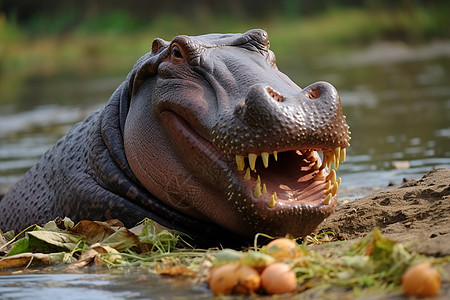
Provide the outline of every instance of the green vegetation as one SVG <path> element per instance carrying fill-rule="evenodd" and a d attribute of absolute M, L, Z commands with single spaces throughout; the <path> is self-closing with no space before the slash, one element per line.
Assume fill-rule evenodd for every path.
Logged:
<path fill-rule="evenodd" d="M 258 246 L 258 234 L 255 238 L 255 246 L 244 251 L 237 251 L 229 249 L 194 249 L 185 241 L 190 239 L 180 233 L 171 231 L 148 219 L 144 220 L 134 228 L 127 229 L 117 219 L 103 222 L 83 220 L 75 225 L 68 217 L 49 222 L 43 227 L 35 225 L 28 228 L 15 237 L 10 233 L 3 234 L 0 230 L 0 270 L 4 272 L 9 270 L 26 269 L 35 266 L 50 265 L 66 272 L 72 272 L 90 266 L 127 269 L 140 267 L 157 274 L 181 276 L 195 284 L 212 281 L 219 267 L 227 265 L 236 266 L 246 266 L 254 269 L 256 276 L 270 266 L 280 262 L 286 264 L 295 272 L 296 286 L 295 293 L 302 293 L 306 295 L 324 295 L 330 292 L 351 294 L 358 296 L 376 293 L 400 292 L 401 277 L 409 267 L 426 261 L 439 269 L 450 262 L 450 257 L 432 258 L 409 251 L 405 245 L 388 239 L 382 235 L 378 228 L 359 241 L 336 241 L 332 232 L 328 232 L 305 238 L 301 246 L 294 241 L 286 238 L 277 239 L 265 246 Z M 227 293 L 246 293 L 230 286 Z M 233 272 L 223 276 L 236 276 Z M 25 237 L 16 239 L 24 233 Z M 219 293 L 210 286 L 214 293 Z"/>

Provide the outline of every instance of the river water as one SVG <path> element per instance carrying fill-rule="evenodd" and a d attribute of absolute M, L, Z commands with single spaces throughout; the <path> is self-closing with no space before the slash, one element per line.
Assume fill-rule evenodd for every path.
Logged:
<path fill-rule="evenodd" d="M 414 47 L 410 47 L 400 43 L 378 43 L 363 49 L 353 49 L 342 52 L 322 50 L 317 53 L 305 53 L 295 58 L 277 57 L 278 66 L 302 87 L 319 80 L 329 81 L 339 90 L 352 135 L 351 146 L 348 150 L 346 163 L 340 166 L 338 176 L 342 177 L 340 200 L 352 200 L 391 185 L 397 186 L 405 180 L 420 178 L 424 173 L 435 168 L 450 168 L 450 42 L 441 41 Z M 39 158 L 50 147 L 75 123 L 86 117 L 92 110 L 103 105 L 125 76 L 121 77 L 94 79 L 47 79 L 33 78 L 28 81 L 17 100 L 1 102 L 10 104 L 0 106 L 0 194 L 21 177 Z M 123 294 L 118 294 L 120 299 L 153 298 L 158 299 L 166 297 L 175 298 L 194 294 L 198 298 L 209 297 L 205 287 L 175 284 L 163 279 L 154 278 L 156 284 L 137 286 L 134 276 L 119 276 L 120 280 L 110 274 L 80 275 L 35 274 L 0 276 L 0 293 L 2 299 L 35 297 L 33 290 L 38 289 L 53 296 L 82 292 L 90 298 L 115 299 L 115 288 L 109 285 L 119 285 Z"/>

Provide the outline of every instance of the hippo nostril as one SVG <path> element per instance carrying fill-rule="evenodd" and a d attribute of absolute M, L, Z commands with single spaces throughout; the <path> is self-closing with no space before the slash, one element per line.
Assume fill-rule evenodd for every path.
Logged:
<path fill-rule="evenodd" d="M 271 88 L 269 87 L 266 88 L 266 89 L 269 94 L 275 101 L 279 102 L 283 102 L 284 100 L 283 101 L 283 96 Z"/>
<path fill-rule="evenodd" d="M 311 88 L 308 92 L 308 95 L 309 99 L 318 99 L 321 95 L 321 89 L 318 87 L 313 87 L 315 88 Z"/>

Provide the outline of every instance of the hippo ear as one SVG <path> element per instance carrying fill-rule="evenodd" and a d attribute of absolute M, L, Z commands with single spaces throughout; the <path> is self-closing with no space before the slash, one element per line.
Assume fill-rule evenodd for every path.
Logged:
<path fill-rule="evenodd" d="M 134 96 L 141 85 L 144 81 L 150 77 L 154 76 L 157 72 L 158 67 L 161 62 L 167 56 L 169 43 L 161 39 L 155 39 L 152 46 L 152 52 L 147 53 L 138 60 L 134 66 L 131 72 L 128 74 L 127 79 L 129 86 L 130 96 Z"/>
<path fill-rule="evenodd" d="M 168 47 L 170 43 L 160 38 L 155 38 L 152 44 L 152 53 L 155 54 L 159 53 L 162 49 L 168 48 Z"/>

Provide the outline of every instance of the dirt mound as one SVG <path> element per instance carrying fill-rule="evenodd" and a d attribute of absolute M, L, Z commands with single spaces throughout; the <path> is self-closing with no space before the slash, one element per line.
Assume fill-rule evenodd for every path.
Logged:
<path fill-rule="evenodd" d="M 400 242 L 411 243 L 414 250 L 424 254 L 436 256 L 450 255 L 450 169 L 436 169 L 428 173 L 418 180 L 411 181 L 398 188 L 376 193 L 348 203 L 339 205 L 334 213 L 320 225 L 318 229 L 331 230 L 347 239 L 355 239 L 365 235 L 376 227 L 380 228 L 387 237 Z"/>

